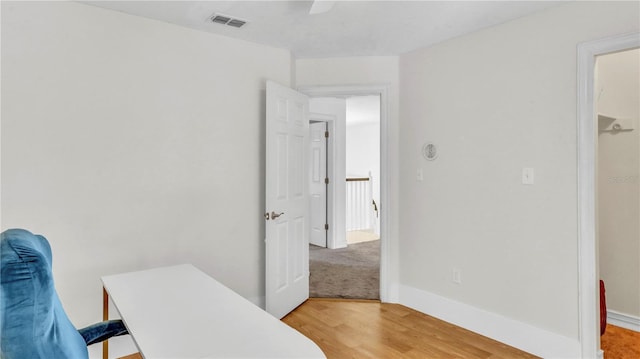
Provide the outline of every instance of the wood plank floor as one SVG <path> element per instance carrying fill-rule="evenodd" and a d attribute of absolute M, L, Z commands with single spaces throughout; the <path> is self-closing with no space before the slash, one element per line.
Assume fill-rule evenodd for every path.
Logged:
<path fill-rule="evenodd" d="M 328 359 L 339 358 L 442 358 L 497 359 L 536 358 L 535 356 L 408 308 L 401 305 L 366 301 L 323 299 L 310 299 L 284 318 L 283 322 L 296 329 L 314 341 L 324 352 Z"/>
<path fill-rule="evenodd" d="M 604 350 L 604 359 L 636 359 L 640 358 L 640 332 L 637 332 L 609 324 L 606 327 L 605 333 L 601 338 L 601 349 Z"/>

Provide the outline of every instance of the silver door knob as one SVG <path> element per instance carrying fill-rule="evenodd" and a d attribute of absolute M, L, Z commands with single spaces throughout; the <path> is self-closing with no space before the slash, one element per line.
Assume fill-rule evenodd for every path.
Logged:
<path fill-rule="evenodd" d="M 279 217 L 285 213 L 283 212 L 279 213 L 275 213 L 273 210 L 271 213 L 271 218 L 274 219 L 278 218 Z"/>

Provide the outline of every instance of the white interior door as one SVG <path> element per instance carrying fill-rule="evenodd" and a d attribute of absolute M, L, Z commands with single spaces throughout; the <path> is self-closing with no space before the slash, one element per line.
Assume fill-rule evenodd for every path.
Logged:
<path fill-rule="evenodd" d="M 309 102 L 310 118 L 328 123 L 329 127 L 328 151 L 327 155 L 329 164 L 328 169 L 329 186 L 328 187 L 328 222 L 329 226 L 327 246 L 331 249 L 343 248 L 347 246 L 346 237 L 346 159 L 346 100 L 343 98 L 324 98 L 311 98 Z"/>
<path fill-rule="evenodd" d="M 310 240 L 311 244 L 322 247 L 327 247 L 327 184 L 324 179 L 327 179 L 327 138 L 325 134 L 327 131 L 327 123 L 323 122 L 310 123 L 310 155 L 309 159 L 310 175 Z"/>
<path fill-rule="evenodd" d="M 309 298 L 309 274 L 308 265 L 309 221 L 308 170 L 307 159 L 309 148 L 308 98 L 304 95 L 268 80 L 266 95 L 266 207 L 265 211 L 266 251 L 266 311 L 278 318 L 283 317 Z"/>

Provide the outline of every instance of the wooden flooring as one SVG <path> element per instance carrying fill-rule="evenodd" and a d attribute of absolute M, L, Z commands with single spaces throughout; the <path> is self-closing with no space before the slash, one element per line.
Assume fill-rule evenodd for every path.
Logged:
<path fill-rule="evenodd" d="M 140 353 L 133 353 L 135 354 L 127 355 L 128 356 L 117 358 L 120 359 L 143 359 L 143 358 Z"/>
<path fill-rule="evenodd" d="M 359 301 L 324 299 L 310 299 L 284 318 L 283 321 L 313 340 L 324 352 L 329 359 L 338 358 L 417 358 L 421 359 L 438 358 L 498 359 L 537 358 L 532 355 L 426 315 L 401 305 L 382 303 L 371 301 Z"/>
<path fill-rule="evenodd" d="M 604 352 L 604 359 L 636 359 L 640 358 L 640 332 L 637 332 L 609 324 L 606 327 L 605 333 L 601 338 L 601 348 Z"/>

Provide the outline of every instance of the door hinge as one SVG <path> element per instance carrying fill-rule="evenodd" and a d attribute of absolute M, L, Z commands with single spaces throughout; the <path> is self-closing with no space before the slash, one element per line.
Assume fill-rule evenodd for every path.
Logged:
<path fill-rule="evenodd" d="M 325 131 L 325 132 L 324 136 L 325 134 L 325 138 L 329 138 L 329 131 Z"/>
<path fill-rule="evenodd" d="M 325 224 L 324 228 L 326 229 L 324 230 L 329 230 L 329 225 L 327 224 Z"/>
<path fill-rule="evenodd" d="M 325 178 L 325 179 L 324 183 L 327 184 L 329 184 L 329 178 Z"/>

